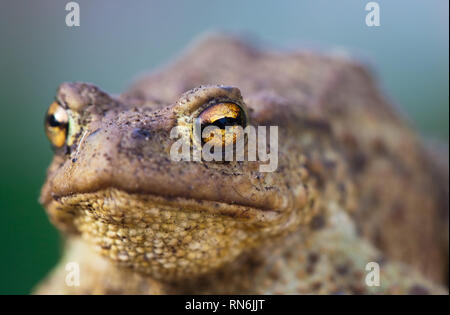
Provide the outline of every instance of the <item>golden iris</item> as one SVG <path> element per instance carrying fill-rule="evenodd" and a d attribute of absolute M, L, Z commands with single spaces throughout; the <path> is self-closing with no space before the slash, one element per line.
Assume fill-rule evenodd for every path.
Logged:
<path fill-rule="evenodd" d="M 215 134 L 211 134 L 203 138 L 203 142 L 207 142 L 212 141 L 211 145 L 227 145 L 236 143 L 237 137 L 241 136 L 242 130 L 240 127 L 245 128 L 247 121 L 244 110 L 236 104 L 232 103 L 219 103 L 210 106 L 203 110 L 198 117 L 201 123 L 201 131 L 203 132 L 204 128 L 211 126 L 217 127 Z M 228 131 L 227 133 L 226 127 L 228 127 Z"/>
<path fill-rule="evenodd" d="M 61 147 L 65 144 L 67 136 L 68 130 L 68 122 L 69 118 L 67 113 L 65 109 L 55 101 L 50 106 L 46 114 L 45 121 L 45 128 L 46 134 L 51 143 L 56 147 Z"/>

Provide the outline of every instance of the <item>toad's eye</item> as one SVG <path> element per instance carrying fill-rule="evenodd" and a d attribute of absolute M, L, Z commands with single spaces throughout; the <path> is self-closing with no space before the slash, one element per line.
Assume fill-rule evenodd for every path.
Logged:
<path fill-rule="evenodd" d="M 212 105 L 203 110 L 199 115 L 202 133 L 206 127 L 210 126 L 217 127 L 219 132 L 219 137 L 212 135 L 207 136 L 202 139 L 205 142 L 213 141 L 211 145 L 227 145 L 236 142 L 237 137 L 243 136 L 242 134 L 242 128 L 246 127 L 247 119 L 245 111 L 238 104 L 228 103 L 220 103 Z M 226 133 L 227 129 L 231 134 Z"/>
<path fill-rule="evenodd" d="M 68 121 L 69 117 L 65 109 L 60 105 L 56 102 L 53 102 L 50 106 L 46 114 L 45 121 L 45 128 L 46 134 L 51 143 L 56 147 L 62 147 L 65 143 L 67 137 L 68 127 Z"/>

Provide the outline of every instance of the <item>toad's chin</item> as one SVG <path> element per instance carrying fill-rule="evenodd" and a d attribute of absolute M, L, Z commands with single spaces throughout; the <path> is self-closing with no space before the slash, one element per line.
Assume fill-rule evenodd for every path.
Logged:
<path fill-rule="evenodd" d="M 286 221 L 280 213 L 224 203 L 180 198 L 170 198 L 145 194 L 132 194 L 112 188 L 96 192 L 77 194 L 55 198 L 45 206 L 52 221 L 58 228 L 70 234 L 78 234 L 102 255 L 122 266 L 131 268 L 141 273 L 147 274 L 155 279 L 168 281 L 205 273 L 233 260 L 244 251 L 253 247 L 284 230 Z M 262 229 L 265 233 L 256 233 Z"/>

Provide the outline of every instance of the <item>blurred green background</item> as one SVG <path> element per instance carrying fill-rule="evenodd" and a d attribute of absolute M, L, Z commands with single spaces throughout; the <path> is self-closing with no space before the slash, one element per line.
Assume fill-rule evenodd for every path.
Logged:
<path fill-rule="evenodd" d="M 60 252 L 58 233 L 49 223 L 37 200 L 52 153 L 43 131 L 43 116 L 54 95 L 56 87 L 62 82 L 78 80 L 92 82 L 109 92 L 118 93 L 125 89 L 136 75 L 165 63 L 178 54 L 195 36 L 209 30 L 223 30 L 254 35 L 267 45 L 283 49 L 303 47 L 327 52 L 345 49 L 373 68 L 385 93 L 406 112 L 424 136 L 439 139 L 448 144 L 449 132 L 449 48 L 448 0 L 396 0 L 380 0 L 382 26 L 369 28 L 365 24 L 365 5 L 368 1 L 356 0 L 262 1 L 258 0 L 148 1 L 79 0 L 81 11 L 81 26 L 69 28 L 65 24 L 65 4 L 69 1 L 53 0 L 28 1 L 22 0 L 0 0 L 0 115 L 1 119 L 0 222 L 1 255 L 0 264 L 0 293 L 29 293 L 31 289 L 56 263 Z"/>

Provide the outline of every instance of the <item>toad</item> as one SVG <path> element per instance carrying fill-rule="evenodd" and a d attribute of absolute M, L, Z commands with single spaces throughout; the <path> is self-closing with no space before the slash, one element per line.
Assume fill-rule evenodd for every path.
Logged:
<path fill-rule="evenodd" d="M 197 43 L 173 64 L 141 78 L 124 94 L 113 96 L 88 83 L 62 83 L 46 116 L 46 133 L 55 151 L 40 198 L 52 222 L 65 236 L 65 253 L 60 263 L 37 288 L 37 294 L 204 294 L 387 294 L 446 293 L 445 280 L 448 275 L 448 161 L 433 152 L 382 95 L 368 70 L 353 60 L 304 52 L 283 53 L 260 50 L 240 40 L 224 36 L 211 36 Z M 171 135 L 173 128 L 182 125 L 190 127 L 200 117 L 205 125 L 226 126 L 278 126 L 278 161 L 275 171 L 261 172 L 262 161 L 174 161 L 169 153 L 175 140 Z M 75 263 L 80 281 L 70 281 L 70 263 Z"/>

